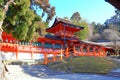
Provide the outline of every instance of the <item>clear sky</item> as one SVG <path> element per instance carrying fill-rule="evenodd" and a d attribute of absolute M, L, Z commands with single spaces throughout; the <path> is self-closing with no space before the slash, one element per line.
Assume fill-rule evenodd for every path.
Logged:
<path fill-rule="evenodd" d="M 54 6 L 55 6 L 56 10 L 56 16 L 60 17 L 61 18 L 68 16 L 66 17 L 70 18 L 71 17 L 73 13 L 78 11 L 79 12 L 81 17 L 89 22 L 93 22 L 94 20 L 94 22 L 103 24 L 107 18 L 108 19 L 111 18 L 115 13 L 115 8 L 110 4 L 106 2 L 104 1 L 106 0 L 49 0 L 51 5 Z M 53 22 L 52 20 L 50 24 L 54 23 Z"/>

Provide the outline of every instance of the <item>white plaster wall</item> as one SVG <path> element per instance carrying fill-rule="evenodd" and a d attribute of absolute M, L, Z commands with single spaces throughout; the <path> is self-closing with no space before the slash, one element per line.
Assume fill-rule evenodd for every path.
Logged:
<path fill-rule="evenodd" d="M 44 54 L 33 53 L 33 59 L 40 59 L 44 58 Z"/>
<path fill-rule="evenodd" d="M 16 53 L 12 52 L 0 52 L 2 57 L 2 60 L 15 60 L 16 58 Z"/>
<path fill-rule="evenodd" d="M 19 52 L 18 55 L 18 60 L 25 59 L 31 59 L 31 53 L 25 53 Z"/>
<path fill-rule="evenodd" d="M 0 52 L 2 57 L 1 61 L 2 60 L 16 60 L 16 53 L 14 52 Z M 31 53 L 25 53 L 19 52 L 18 55 L 18 60 L 28 60 L 32 59 L 31 57 Z M 43 59 L 44 58 L 44 54 L 40 53 L 33 53 L 33 59 L 35 59 L 35 60 L 38 59 Z M 51 54 L 48 54 L 47 57 L 53 57 L 55 55 Z M 60 55 L 59 54 L 59 56 L 60 56 Z"/>

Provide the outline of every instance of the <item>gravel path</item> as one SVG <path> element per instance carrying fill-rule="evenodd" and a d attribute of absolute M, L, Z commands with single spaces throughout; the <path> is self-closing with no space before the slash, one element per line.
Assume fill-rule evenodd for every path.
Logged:
<path fill-rule="evenodd" d="M 41 78 L 45 77 L 43 78 L 50 76 L 63 74 L 65 73 L 60 72 L 56 72 L 49 69 L 45 66 L 43 65 L 39 65 L 27 66 L 23 65 L 25 66 L 15 65 L 7 65 L 8 71 L 9 69 L 9 74 L 6 76 L 10 79 L 7 80 L 44 80 Z M 46 80 L 51 80 L 49 79 L 43 79 Z"/>
<path fill-rule="evenodd" d="M 62 72 L 59 72 L 53 71 L 47 68 L 46 66 L 42 65 L 27 66 L 11 65 L 7 65 L 8 71 L 9 69 L 10 74 L 7 75 L 7 77 L 8 79 L 6 80 L 120 80 L 120 78 L 118 77 L 112 77 L 104 76 L 96 75 L 80 74 L 66 74 Z"/>
<path fill-rule="evenodd" d="M 41 80 L 39 78 L 35 77 L 32 76 L 24 73 L 23 68 L 17 65 L 10 65 L 6 67 L 9 69 L 10 74 L 7 75 L 8 80 Z"/>

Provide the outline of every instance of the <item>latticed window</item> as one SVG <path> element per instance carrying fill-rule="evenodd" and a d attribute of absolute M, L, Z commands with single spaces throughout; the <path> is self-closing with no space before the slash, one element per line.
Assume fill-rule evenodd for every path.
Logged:
<path fill-rule="evenodd" d="M 95 52 L 98 52 L 98 49 L 96 49 Z"/>
<path fill-rule="evenodd" d="M 61 44 L 55 44 L 55 48 L 62 48 Z"/>
<path fill-rule="evenodd" d="M 80 48 L 81 47 L 77 46 L 75 47 L 78 52 L 80 49 Z"/>
<path fill-rule="evenodd" d="M 94 49 L 90 48 L 90 52 L 93 52 L 93 50 Z"/>
<path fill-rule="evenodd" d="M 21 45 L 25 45 L 26 44 L 22 41 L 18 43 Z"/>
<path fill-rule="evenodd" d="M 33 42 L 32 45 L 35 46 L 42 46 L 42 43 L 40 42 Z"/>
<path fill-rule="evenodd" d="M 53 48 L 52 43 L 49 43 L 45 42 L 44 47 L 47 48 Z"/>
<path fill-rule="evenodd" d="M 86 54 L 87 50 L 86 48 L 85 48 L 83 48 L 83 52 L 85 52 Z"/>
<path fill-rule="evenodd" d="M 38 46 L 42 46 L 42 43 L 40 42 L 39 41 Z"/>
<path fill-rule="evenodd" d="M 35 42 L 32 43 L 33 46 L 37 46 L 37 43 Z"/>

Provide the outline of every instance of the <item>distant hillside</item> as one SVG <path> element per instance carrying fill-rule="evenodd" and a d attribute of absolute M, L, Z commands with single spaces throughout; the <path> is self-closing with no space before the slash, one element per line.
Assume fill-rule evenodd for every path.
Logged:
<path fill-rule="evenodd" d="M 109 19 L 106 20 L 105 23 L 107 25 L 111 24 L 116 25 L 118 25 L 119 27 L 120 23 L 120 16 L 116 15 L 115 15 Z"/>
<path fill-rule="evenodd" d="M 97 23 L 97 24 L 94 22 L 90 24 L 92 25 L 94 29 L 92 39 L 91 37 L 91 41 L 106 40 L 120 40 L 120 11 L 118 10 L 115 11 L 116 14 L 109 19 L 107 19 L 104 23 L 104 24 Z"/>
<path fill-rule="evenodd" d="M 116 10 L 115 12 L 117 13 L 109 19 L 106 20 L 105 23 L 106 28 L 111 28 L 117 30 L 119 33 L 120 31 L 120 11 Z"/>

